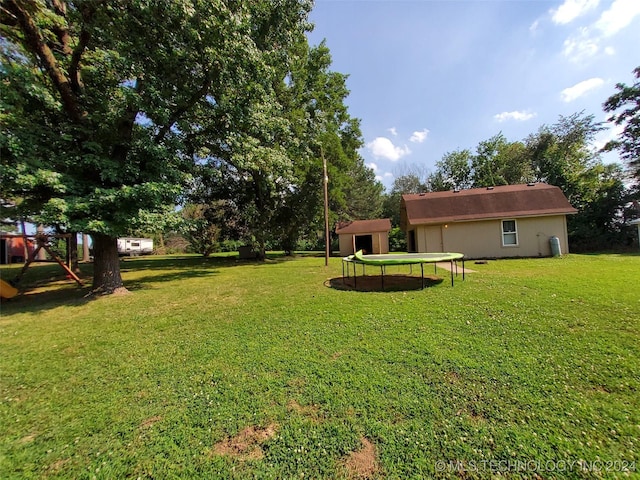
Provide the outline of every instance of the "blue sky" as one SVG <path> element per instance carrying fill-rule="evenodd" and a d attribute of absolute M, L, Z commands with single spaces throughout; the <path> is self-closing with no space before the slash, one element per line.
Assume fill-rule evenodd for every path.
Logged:
<path fill-rule="evenodd" d="M 434 171 L 436 162 L 447 152 L 465 148 L 473 150 L 479 142 L 501 132 L 511 141 L 521 140 L 544 124 L 555 124 L 560 116 L 583 111 L 601 121 L 607 119 L 601 105 L 615 90 L 615 83 L 633 83 L 632 69 L 640 65 L 640 0 L 317 0 L 310 18 L 316 27 L 309 37 L 314 46 L 324 39 L 332 54 L 333 70 L 350 75 L 346 83 L 351 92 L 346 101 L 351 115 L 360 119 L 365 144 L 360 153 L 388 189 L 396 177 L 409 170 Z M 613 127 L 600 135 L 594 148 L 602 145 L 617 132 Z M 617 157 L 608 153 L 604 161 L 615 161 Z"/>

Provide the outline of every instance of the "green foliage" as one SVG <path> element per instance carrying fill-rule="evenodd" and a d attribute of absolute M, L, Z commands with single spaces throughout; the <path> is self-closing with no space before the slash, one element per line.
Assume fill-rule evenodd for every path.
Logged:
<path fill-rule="evenodd" d="M 389 248 L 391 252 L 407 252 L 407 247 L 406 236 L 405 232 L 400 229 L 400 227 L 393 227 L 389 234 Z"/>
<path fill-rule="evenodd" d="M 3 182 L 0 198 L 18 199 L 15 215 L 67 230 L 106 235 L 105 246 L 155 214 L 158 229 L 166 218 L 165 210 L 181 202 L 184 190 L 191 184 L 194 168 L 205 155 L 225 156 L 243 172 L 250 172 L 260 195 L 265 196 L 279 178 L 288 178 L 291 166 L 285 147 L 293 141 L 290 125 L 276 97 L 274 85 L 281 80 L 292 48 L 310 27 L 305 19 L 312 5 L 308 0 L 185 2 L 149 2 L 141 0 L 122 2 L 45 2 L 8 0 L 3 2 L 0 83 L 2 103 L 1 160 Z M 114 262 L 113 254 L 96 250 L 96 262 Z M 117 288 L 121 283 L 117 271 L 108 282 L 106 290 Z M 94 278 L 94 288 L 102 288 L 106 278 Z"/>
<path fill-rule="evenodd" d="M 234 223 L 239 217 L 233 204 L 222 200 L 207 204 L 188 204 L 183 208 L 182 213 L 184 219 L 182 230 L 190 244 L 189 248 L 191 252 L 199 253 L 206 257 L 215 252 L 236 250 L 240 242 L 234 240 L 242 237 L 241 226 Z"/>
<path fill-rule="evenodd" d="M 424 183 L 422 179 L 422 172 L 417 168 L 408 168 L 403 174 L 395 178 L 391 191 L 384 195 L 383 204 L 383 217 L 391 220 L 392 226 L 400 226 L 400 217 L 401 199 L 403 194 L 418 193 L 430 190 L 428 183 L 434 179 L 430 175 Z"/>
<path fill-rule="evenodd" d="M 252 244 L 262 256 L 270 243 L 292 252 L 300 239 L 313 237 L 317 231 L 323 231 L 323 156 L 326 161 L 329 181 L 330 214 L 332 221 L 342 218 L 370 218 L 380 213 L 380 195 L 383 188 L 357 152 L 362 143 L 358 121 L 349 116 L 344 101 L 348 93 L 344 75 L 330 71 L 331 57 L 325 44 L 310 48 L 305 37 L 300 35 L 289 46 L 286 62 L 275 65 L 273 75 L 262 90 L 273 92 L 269 102 L 256 104 L 263 114 L 243 116 L 236 123 L 238 127 L 230 139 L 210 138 L 201 154 L 202 160 L 191 196 L 193 203 L 208 204 L 222 200 L 236 206 L 235 212 L 229 218 L 244 227 L 238 238 Z M 227 106 L 219 104 L 223 111 L 236 109 L 235 98 L 230 97 L 235 102 Z"/>
<path fill-rule="evenodd" d="M 520 142 L 509 142 L 501 133 L 478 144 L 475 155 L 468 150 L 461 150 L 445 154 L 437 164 L 437 169 L 428 176 L 425 187 L 431 191 L 436 191 L 465 188 L 479 188 L 488 186 L 527 183 L 531 181 L 543 182 L 560 187 L 572 205 L 579 210 L 579 214 L 568 217 L 569 238 L 572 250 L 585 251 L 628 246 L 624 209 L 633 196 L 625 189 L 623 171 L 616 165 L 604 165 L 600 160 L 598 152 L 591 147 L 597 133 L 603 129 L 602 125 L 596 122 L 593 116 L 580 112 L 567 117 L 561 116 L 556 124 L 541 126 L 538 131 Z M 407 177 L 396 179 L 401 184 L 420 182 L 418 178 Z M 413 188 L 405 188 L 406 193 L 412 193 Z"/>
<path fill-rule="evenodd" d="M 217 255 L 206 259 L 196 255 L 124 259 L 124 283 L 137 294 L 89 300 L 69 282 L 35 288 L 39 281 L 58 275 L 59 266 L 35 266 L 23 279 L 32 292 L 2 305 L 1 332 L 0 469 L 3 478 L 297 478 L 340 479 L 347 455 L 360 449 L 363 436 L 375 446 L 379 478 L 599 478 L 634 478 L 638 473 L 640 409 L 640 307 L 636 289 L 639 255 L 571 255 L 556 259 L 501 260 L 484 265 L 466 265 L 477 271 L 451 287 L 446 281 L 426 290 L 366 293 L 327 288 L 327 279 L 341 280 L 341 260 L 332 258 L 327 269 L 320 258 L 273 259 L 262 265 Z M 454 469 L 436 472 L 437 460 L 468 465 L 482 462 L 577 462 L 564 471 L 480 471 L 463 474 Z M 275 435 L 256 442 L 262 454 L 248 459 L 222 453 L 215 445 L 235 438 L 248 427 L 263 428 L 272 425 Z M 620 461 L 615 470 L 584 470 L 578 461 Z M 623 473 L 622 460 L 636 465 Z M 15 270 L 2 270 L 2 278 L 10 277 Z"/>
<path fill-rule="evenodd" d="M 617 150 L 621 153 L 621 157 L 627 162 L 630 176 L 640 185 L 640 66 L 633 70 L 636 79 L 633 85 L 628 86 L 622 83 L 616 84 L 617 93 L 610 96 L 604 104 L 604 111 L 612 114 L 608 120 L 618 126 L 625 125 L 618 139 L 609 142 L 604 149 L 608 151 Z"/>

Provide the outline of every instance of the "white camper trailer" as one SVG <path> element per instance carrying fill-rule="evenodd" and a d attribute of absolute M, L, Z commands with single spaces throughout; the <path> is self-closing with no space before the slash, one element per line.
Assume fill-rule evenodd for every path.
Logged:
<path fill-rule="evenodd" d="M 119 255 L 127 255 L 134 256 L 146 254 L 151 254 L 153 251 L 153 240 L 149 238 L 139 238 L 125 237 L 123 238 L 118 238 L 117 243 L 118 251 Z"/>

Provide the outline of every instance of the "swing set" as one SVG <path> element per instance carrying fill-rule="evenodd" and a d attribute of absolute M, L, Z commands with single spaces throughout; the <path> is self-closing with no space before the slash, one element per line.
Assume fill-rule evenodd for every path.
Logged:
<path fill-rule="evenodd" d="M 70 240 L 72 234 L 37 234 L 35 235 L 13 235 L 13 237 L 19 237 L 24 239 L 25 245 L 28 239 L 33 239 L 37 247 L 31 251 L 26 261 L 19 274 L 10 282 L 2 281 L 0 292 L 4 298 L 11 298 L 17 294 L 17 286 L 32 263 L 36 262 L 38 253 L 43 249 L 54 259 L 67 274 L 71 278 L 80 286 L 84 286 L 82 280 L 71 270 Z M 50 246 L 51 239 L 61 238 L 66 240 L 67 250 L 67 261 L 66 263 L 54 252 Z"/>

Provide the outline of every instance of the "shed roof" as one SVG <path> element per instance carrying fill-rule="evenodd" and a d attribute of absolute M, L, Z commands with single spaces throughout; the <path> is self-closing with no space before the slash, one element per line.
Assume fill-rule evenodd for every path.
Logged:
<path fill-rule="evenodd" d="M 336 227 L 335 234 L 361 234 L 383 232 L 389 232 L 391 229 L 391 224 L 390 219 L 386 218 L 387 219 L 357 220 L 339 223 Z"/>
<path fill-rule="evenodd" d="M 572 214 L 577 213 L 576 209 L 572 207 L 560 188 L 542 183 L 501 186 L 454 191 L 402 195 L 403 218 L 409 225 L 426 224 L 438 224 L 448 222 L 482 220 L 499 218 Z"/>

